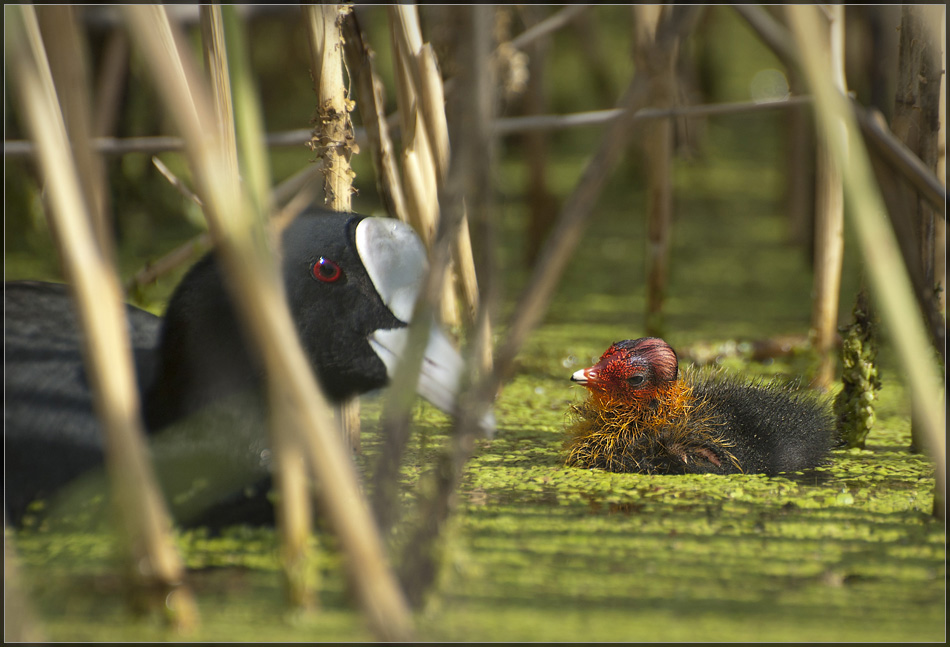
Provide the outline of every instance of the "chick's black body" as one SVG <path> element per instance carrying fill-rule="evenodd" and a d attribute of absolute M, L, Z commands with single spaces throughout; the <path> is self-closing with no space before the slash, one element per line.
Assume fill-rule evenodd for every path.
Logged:
<path fill-rule="evenodd" d="M 745 384 L 732 377 L 696 379 L 693 385 L 695 398 L 706 401 L 721 426 L 723 436 L 730 444 L 728 450 L 736 459 L 743 472 L 773 475 L 782 472 L 794 472 L 815 467 L 824 459 L 834 443 L 834 422 L 827 403 L 816 393 L 794 389 L 779 383 Z M 726 473 L 737 471 L 729 461 L 722 463 Z"/>

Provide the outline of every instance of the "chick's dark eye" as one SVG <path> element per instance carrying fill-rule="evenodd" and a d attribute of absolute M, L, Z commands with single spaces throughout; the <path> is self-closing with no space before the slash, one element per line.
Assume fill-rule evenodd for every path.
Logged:
<path fill-rule="evenodd" d="M 320 257 L 311 264 L 311 276 L 315 279 L 322 282 L 329 283 L 337 281 L 342 275 L 342 271 L 338 264 L 331 260 L 323 257 Z"/>
<path fill-rule="evenodd" d="M 644 375 L 635 375 L 635 376 L 628 378 L 627 381 L 628 384 L 633 387 L 639 387 L 644 383 L 646 379 Z"/>

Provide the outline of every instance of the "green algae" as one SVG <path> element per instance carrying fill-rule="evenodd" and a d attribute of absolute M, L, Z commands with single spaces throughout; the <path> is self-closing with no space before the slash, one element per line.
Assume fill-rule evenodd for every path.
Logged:
<path fill-rule="evenodd" d="M 481 441 L 468 469 L 448 535 L 443 573 L 436 592 L 417 617 L 421 637 L 428 640 L 582 641 L 779 640 L 938 640 L 944 632 L 945 530 L 930 514 L 933 494 L 932 465 L 921 455 L 908 453 L 909 428 L 885 400 L 883 420 L 870 434 L 867 449 L 835 450 L 828 464 L 810 472 L 770 478 L 759 475 L 643 476 L 564 467 L 564 404 L 579 396 L 565 378 L 571 371 L 561 366 L 561 380 L 520 374 L 504 390 L 498 403 L 499 431 L 495 439 Z M 280 585 L 276 535 L 269 529 L 234 528 L 217 537 L 195 530 L 177 537 L 202 614 L 202 627 L 192 640 L 365 640 L 370 638 L 348 594 L 331 537 L 318 533 L 319 611 L 288 616 Z M 124 615 L 122 586 L 112 571 L 113 543 L 102 535 L 53 536 L 24 530 L 15 538 L 25 572 L 36 575 L 31 594 L 53 639 L 138 640 L 172 639 L 155 619 L 130 619 Z M 411 507 L 418 480 L 447 436 L 451 421 L 430 406 L 421 403 L 415 412 L 420 431 L 409 450 L 411 468 L 402 472 L 403 503 Z M 365 453 L 357 460 L 365 469 L 379 449 L 379 401 L 367 400 L 363 408 Z M 562 358 L 555 357 L 549 373 L 558 373 Z"/>
<path fill-rule="evenodd" d="M 468 468 L 447 533 L 440 583 L 416 618 L 421 641 L 784 641 L 937 641 L 945 639 L 945 525 L 930 516 L 934 494 L 933 466 L 924 455 L 910 453 L 910 411 L 904 387 L 884 338 L 877 420 L 864 449 L 835 450 L 824 467 L 769 479 L 759 475 L 644 476 L 565 467 L 562 443 L 569 405 L 584 396 L 568 377 L 615 341 L 643 335 L 645 289 L 643 193 L 631 162 L 613 180 L 540 328 L 529 339 L 496 405 L 497 437 L 480 441 Z M 765 115 L 707 121 L 701 159 L 677 162 L 673 178 L 676 197 L 669 289 L 664 306 L 666 337 L 684 357 L 701 357 L 691 349 L 808 332 L 811 279 L 804 253 L 788 244 L 782 212 L 781 121 Z M 31 529 L 7 533 L 14 541 L 32 604 L 48 638 L 64 641 L 367 641 L 373 639 L 349 594 L 333 539 L 322 527 L 316 535 L 319 609 L 310 613 L 288 613 L 281 590 L 277 538 L 271 529 L 232 529 L 216 537 L 197 530 L 176 535 L 202 619 L 195 635 L 170 635 L 159 618 L 130 616 L 116 558 L 116 543 L 109 533 Z M 524 166 L 508 159 L 500 176 L 504 205 L 499 208 L 504 322 L 529 274 L 521 264 Z M 415 434 L 401 472 L 399 503 L 410 516 L 420 483 L 450 433 L 450 419 L 422 403 L 414 411 Z M 803 352 L 760 364 L 740 355 L 712 361 L 750 377 L 807 377 L 811 357 Z M 748 66 L 770 64 L 748 54 L 748 43 L 735 53 L 718 51 L 716 67 L 730 67 L 716 100 L 741 100 Z M 573 148 L 552 155 L 551 178 L 561 197 L 574 184 L 589 146 L 585 135 L 569 135 Z M 355 460 L 362 472 L 370 469 L 381 447 L 379 400 L 363 399 L 364 453 Z M 847 243 L 841 321 L 858 283 L 857 261 Z M 6 261 L 19 267 L 15 276 L 35 276 L 39 260 L 8 249 Z M 721 11 L 713 16 L 718 42 L 741 47 Z M 155 289 L 166 296 L 174 279 Z"/>

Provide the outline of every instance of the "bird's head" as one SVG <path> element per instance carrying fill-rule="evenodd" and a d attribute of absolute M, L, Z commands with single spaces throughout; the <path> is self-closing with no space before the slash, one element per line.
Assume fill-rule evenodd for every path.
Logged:
<path fill-rule="evenodd" d="M 676 382 L 678 373 L 678 363 L 676 354 L 668 344 L 660 338 L 647 338 L 615 342 L 601 357 L 597 364 L 588 368 L 579 370 L 572 375 L 571 380 L 583 385 L 594 394 L 627 401 L 645 402 L 653 399 Z"/>

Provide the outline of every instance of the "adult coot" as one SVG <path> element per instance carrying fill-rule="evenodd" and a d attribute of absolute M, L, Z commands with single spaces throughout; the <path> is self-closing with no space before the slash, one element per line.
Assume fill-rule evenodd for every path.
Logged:
<path fill-rule="evenodd" d="M 269 456 L 261 366 L 233 306 L 213 252 L 196 263 L 186 274 L 170 300 L 163 320 L 130 305 L 126 310 L 152 456 L 177 519 L 187 525 L 266 521 L 272 513 L 266 498 Z M 325 393 L 334 402 L 387 385 L 406 342 L 408 325 L 426 267 L 425 248 L 410 227 L 394 220 L 312 209 L 299 217 L 283 232 L 282 265 L 288 303 L 303 348 Z M 101 493 L 103 446 L 82 359 L 82 337 L 67 285 L 24 281 L 5 283 L 5 512 L 10 522 L 19 523 L 32 502 L 61 499 L 60 490 L 73 492 L 60 509 L 72 507 L 74 499 Z M 464 363 L 445 336 L 433 326 L 418 384 L 418 392 L 444 411 L 452 411 Z M 494 425 L 489 413 L 483 425 L 490 434 Z"/>
<path fill-rule="evenodd" d="M 594 366 L 575 372 L 571 379 L 590 390 L 587 401 L 574 407 L 574 420 L 569 430 L 567 464 L 623 472 L 661 474 L 706 473 L 762 473 L 770 475 L 812 468 L 820 463 L 834 443 L 834 420 L 826 399 L 811 391 L 794 389 L 778 382 L 747 384 L 720 373 L 679 377 L 677 355 L 664 340 L 656 338 L 643 338 L 614 343 Z"/>

